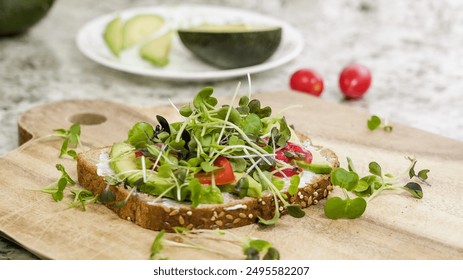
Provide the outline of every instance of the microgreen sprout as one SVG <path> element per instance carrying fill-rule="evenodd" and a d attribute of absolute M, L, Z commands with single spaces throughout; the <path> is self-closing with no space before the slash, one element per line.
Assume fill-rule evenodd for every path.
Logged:
<path fill-rule="evenodd" d="M 387 121 L 384 121 L 379 117 L 375 115 L 372 115 L 370 119 L 367 122 L 367 126 L 369 130 L 372 130 L 381 129 L 387 132 L 391 132 L 393 128 L 392 126 L 387 124 Z"/>
<path fill-rule="evenodd" d="M 51 139 L 58 138 L 63 139 L 62 146 L 61 144 L 59 158 L 61 158 L 64 156 L 68 156 L 73 159 L 77 159 L 77 153 L 76 149 L 81 145 L 80 137 L 81 129 L 79 124 L 72 124 L 69 129 L 64 129 L 62 128 L 53 130 L 53 133 L 48 135 L 42 136 L 22 145 L 19 149 L 19 151 L 24 149 L 31 143 L 37 141 L 42 141 L 47 139 Z"/>
<path fill-rule="evenodd" d="M 90 203 L 96 203 L 98 200 L 98 195 L 94 195 L 91 191 L 83 189 L 74 189 L 70 191 L 74 196 L 74 200 L 71 202 L 70 207 L 73 207 L 80 208 L 84 211 L 86 211 L 86 205 Z"/>
<path fill-rule="evenodd" d="M 389 173 L 384 174 L 380 165 L 376 162 L 370 162 L 368 166 L 370 174 L 361 178 L 356 172 L 352 160 L 347 157 L 348 166 L 348 170 L 341 168 L 337 168 L 331 172 L 331 183 L 335 186 L 341 187 L 344 194 L 345 198 L 335 197 L 328 199 L 325 205 L 324 210 L 326 216 L 331 219 L 348 218 L 352 219 L 360 217 L 364 213 L 368 201 L 370 201 L 381 193 L 386 190 L 400 190 L 408 192 L 415 198 L 420 199 L 424 196 L 420 183 L 424 183 L 430 185 L 427 181 L 429 169 L 420 170 L 417 174 L 414 169 L 417 162 L 415 158 L 406 158 L 412 161 L 404 176 L 396 177 Z M 356 198 L 350 198 L 349 192 L 356 195 Z"/>
<path fill-rule="evenodd" d="M 57 180 L 39 191 L 46 193 L 51 194 L 53 199 L 58 202 L 59 201 L 61 201 L 64 197 L 64 191 L 68 184 L 71 185 L 75 185 L 76 183 L 68 174 L 65 169 L 63 165 L 59 164 L 56 164 L 56 169 L 61 172 L 61 177 Z"/>
<path fill-rule="evenodd" d="M 76 183 L 69 175 L 62 164 L 56 164 L 56 169 L 61 172 L 61 177 L 57 180 L 39 191 L 46 193 L 51 194 L 53 199 L 57 202 L 62 201 L 64 197 L 64 192 L 69 185 L 75 185 Z M 69 191 L 75 197 L 69 206 L 71 207 L 82 208 L 83 212 L 86 210 L 86 206 L 88 203 L 97 202 L 98 196 L 93 195 L 91 191 L 83 189 L 73 189 Z"/>
<path fill-rule="evenodd" d="M 75 149 L 76 148 L 81 144 L 80 139 L 81 129 L 79 124 L 73 124 L 68 130 L 64 129 L 58 129 L 54 130 L 54 134 L 53 135 L 64 139 L 61 147 L 59 156 L 60 158 L 64 156 L 65 155 L 69 156 L 74 159 L 78 158 L 77 157 L 77 153 Z"/>
<path fill-rule="evenodd" d="M 156 236 L 151 246 L 150 257 L 151 260 L 163 259 L 167 259 L 162 253 L 166 247 L 175 247 L 193 249 L 212 253 L 229 259 L 230 255 L 220 249 L 204 245 L 206 244 L 211 245 L 213 240 L 219 244 L 225 243 L 230 244 L 237 248 L 241 249 L 241 256 L 247 260 L 257 260 L 261 259 L 268 260 L 280 260 L 280 255 L 277 249 L 269 242 L 265 240 L 248 237 L 242 237 L 228 231 L 218 230 L 201 230 L 197 229 L 191 230 L 181 227 L 174 227 L 175 232 L 168 235 L 163 229 Z"/>

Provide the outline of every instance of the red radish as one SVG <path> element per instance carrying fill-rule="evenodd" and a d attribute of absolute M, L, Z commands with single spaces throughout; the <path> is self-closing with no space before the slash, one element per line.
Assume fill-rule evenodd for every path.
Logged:
<path fill-rule="evenodd" d="M 318 73 L 311 69 L 301 69 L 292 74 L 290 81 L 290 85 L 291 89 L 298 91 L 307 93 L 316 96 L 320 96 L 323 91 L 324 87 L 323 79 Z"/>
<path fill-rule="evenodd" d="M 339 86 L 344 96 L 348 99 L 358 99 L 362 97 L 366 92 L 369 88 L 371 84 L 371 75 L 370 70 L 366 67 L 362 65 L 358 64 L 351 64 L 343 69 L 340 75 L 339 80 Z"/>

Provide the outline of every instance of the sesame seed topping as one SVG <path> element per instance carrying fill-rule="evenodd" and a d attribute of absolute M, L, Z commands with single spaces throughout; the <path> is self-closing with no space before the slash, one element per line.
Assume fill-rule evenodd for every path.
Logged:
<path fill-rule="evenodd" d="M 318 204 L 318 200 L 314 200 L 313 202 L 315 206 L 316 205 Z"/>
<path fill-rule="evenodd" d="M 174 210 L 168 214 L 170 215 L 168 216 L 173 216 L 178 214 L 180 212 L 178 211 L 180 210 L 176 209 Z"/>
<path fill-rule="evenodd" d="M 187 214 L 189 216 L 193 215 L 192 214 L 192 211 L 187 211 L 186 215 Z"/>
<path fill-rule="evenodd" d="M 185 221 L 183 217 L 184 216 L 179 216 L 179 223 L 180 225 L 184 225 Z"/>
<path fill-rule="evenodd" d="M 254 218 L 253 217 L 253 214 L 249 214 L 248 217 L 250 219 Z"/>
<path fill-rule="evenodd" d="M 236 224 L 240 222 L 242 220 L 239 218 L 237 218 L 233 220 L 233 224 Z"/>
<path fill-rule="evenodd" d="M 303 195 L 301 195 L 303 194 L 299 195 L 299 199 L 303 200 L 301 199 L 303 199 Z"/>
<path fill-rule="evenodd" d="M 314 197 L 317 197 L 318 196 L 318 192 L 315 191 L 313 194 Z"/>
<path fill-rule="evenodd" d="M 218 220 L 214 223 L 219 226 L 223 226 L 223 222 L 220 220 Z"/>
<path fill-rule="evenodd" d="M 229 214 L 225 216 L 227 219 L 232 220 L 234 219 L 232 215 Z"/>
<path fill-rule="evenodd" d="M 266 205 L 266 202 L 264 201 L 262 201 L 262 205 Z"/>
<path fill-rule="evenodd" d="M 242 218 L 246 218 L 246 214 L 244 213 L 239 213 L 239 217 Z"/>
<path fill-rule="evenodd" d="M 307 205 L 311 205 L 313 201 L 313 199 L 311 195 L 308 199 L 307 203 L 309 204 Z"/>
<path fill-rule="evenodd" d="M 303 195 L 302 194 L 299 190 L 298 195 L 299 196 Z"/>

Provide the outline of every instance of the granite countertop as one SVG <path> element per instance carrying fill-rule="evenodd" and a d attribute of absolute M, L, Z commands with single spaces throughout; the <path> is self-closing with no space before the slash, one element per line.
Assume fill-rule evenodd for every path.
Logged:
<path fill-rule="evenodd" d="M 305 39 L 305 46 L 300 56 L 282 67 L 252 76 L 253 92 L 268 92 L 289 90 L 288 82 L 291 73 L 300 68 L 314 68 L 324 77 L 325 89 L 321 98 L 346 104 L 390 120 L 458 140 L 463 142 L 463 47 L 463 2 L 431 0 L 420 1 L 358 0 L 272 0 L 268 1 L 222 0 L 213 4 L 243 8 L 277 17 L 290 23 L 301 31 Z M 203 82 L 171 82 L 119 72 L 94 63 L 80 53 L 75 44 L 75 36 L 80 27 L 88 21 L 102 14 L 136 6 L 163 4 L 178 4 L 184 1 L 131 1 L 127 0 L 99 1 L 84 0 L 78 1 L 58 0 L 48 16 L 26 34 L 20 36 L 0 39 L 0 156 L 17 147 L 17 119 L 25 110 L 44 103 L 67 99 L 92 99 L 99 98 L 136 105 L 148 105 L 167 104 L 169 97 L 174 103 L 189 100 L 198 90 L 207 85 L 214 86 L 218 96 L 231 96 L 239 79 Z M 338 76 L 343 66 L 353 62 L 361 63 L 370 68 L 373 74 L 373 84 L 364 99 L 357 101 L 344 101 L 338 88 Z M 0 238 L 0 259 L 35 259 L 33 255 L 5 239 Z M 206 4 L 209 2 L 197 0 L 188 3 Z"/>

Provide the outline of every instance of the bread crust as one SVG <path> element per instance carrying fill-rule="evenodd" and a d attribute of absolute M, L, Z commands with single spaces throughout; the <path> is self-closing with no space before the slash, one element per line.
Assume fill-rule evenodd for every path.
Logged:
<path fill-rule="evenodd" d="M 222 204 L 203 204 L 193 209 L 188 203 L 167 202 L 153 202 L 155 197 L 144 193 L 136 193 L 131 195 L 123 207 L 114 207 L 114 203 L 109 203 L 105 205 L 119 216 L 147 229 L 173 231 L 174 227 L 180 226 L 189 229 L 228 229 L 252 224 L 258 221 L 258 217 L 265 219 L 270 219 L 274 216 L 275 208 L 275 203 L 273 195 L 265 191 L 261 198 L 246 197 L 242 199 L 235 197 L 230 201 L 226 201 Z M 77 162 L 77 172 L 80 185 L 96 194 L 101 194 L 107 185 L 104 177 L 97 174 L 97 165 L 101 152 L 109 152 L 109 148 L 93 149 L 78 155 Z M 330 184 L 330 175 L 318 175 L 315 180 L 300 189 L 293 196 L 284 191 L 290 204 L 298 204 L 305 208 L 318 203 L 321 199 L 326 198 L 333 188 Z M 335 153 L 328 149 L 315 146 L 320 149 L 320 154 L 335 168 L 339 166 L 339 162 Z M 110 190 L 116 195 L 116 201 L 124 201 L 129 194 L 129 190 L 120 186 L 109 186 Z M 286 210 L 280 206 L 280 214 L 286 214 Z M 283 205 L 279 200 L 279 206 Z"/>

